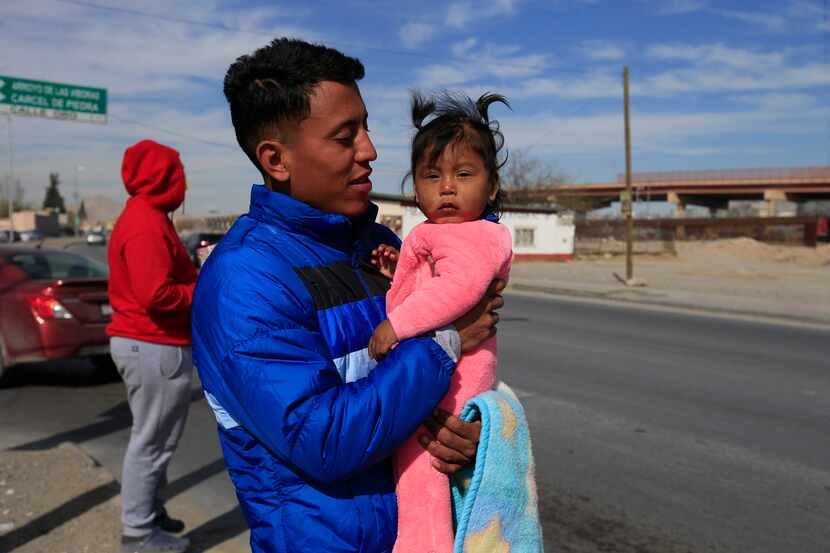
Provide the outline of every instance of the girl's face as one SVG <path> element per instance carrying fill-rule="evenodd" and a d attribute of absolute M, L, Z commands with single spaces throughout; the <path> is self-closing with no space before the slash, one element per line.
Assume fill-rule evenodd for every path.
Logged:
<path fill-rule="evenodd" d="M 457 223 L 475 220 L 480 217 L 488 202 L 494 200 L 498 191 L 498 185 L 491 185 L 491 179 L 482 159 L 469 145 L 463 142 L 455 142 L 447 146 L 433 166 L 428 165 L 430 151 L 426 150 L 416 168 L 414 179 L 415 192 L 419 207 L 429 221 L 436 223 Z"/>

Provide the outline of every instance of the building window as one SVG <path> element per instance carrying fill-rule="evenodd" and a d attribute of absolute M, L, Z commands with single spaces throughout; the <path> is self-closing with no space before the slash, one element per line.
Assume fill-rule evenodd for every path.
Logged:
<path fill-rule="evenodd" d="M 535 228 L 515 228 L 515 240 L 514 246 L 519 247 L 533 247 L 535 244 Z"/>

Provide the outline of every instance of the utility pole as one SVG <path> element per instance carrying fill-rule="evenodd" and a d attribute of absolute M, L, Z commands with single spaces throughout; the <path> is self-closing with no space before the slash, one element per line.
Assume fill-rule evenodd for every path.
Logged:
<path fill-rule="evenodd" d="M 625 217 L 626 221 L 626 274 L 625 279 L 614 273 L 617 279 L 627 286 L 646 286 L 646 282 L 641 279 L 635 279 L 633 275 L 633 236 L 632 183 L 630 118 L 629 109 L 629 71 L 626 65 L 623 70 L 624 116 L 625 144 L 626 176 L 626 189 L 621 194 L 621 210 Z"/>
<path fill-rule="evenodd" d="M 631 152 L 630 118 L 629 111 L 629 70 L 627 65 L 623 70 L 624 108 L 625 148 L 626 174 L 626 193 L 622 207 L 626 218 L 626 281 L 631 282 L 633 278 L 633 246 L 632 242 L 633 238 L 632 189 Z"/>

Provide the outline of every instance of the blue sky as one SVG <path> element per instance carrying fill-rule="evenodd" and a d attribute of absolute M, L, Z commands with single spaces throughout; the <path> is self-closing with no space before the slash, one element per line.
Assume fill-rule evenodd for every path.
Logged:
<path fill-rule="evenodd" d="M 607 182 L 624 170 L 621 70 L 630 66 L 634 171 L 830 165 L 830 25 L 827 0 L 467 0 L 403 2 L 334 0 L 298 2 L 250 1 L 239 2 L 193 1 L 30 0 L 0 4 L 0 31 L 4 42 L 0 74 L 108 88 L 110 123 L 102 126 L 15 117 L 13 122 L 15 174 L 20 177 L 29 201 L 41 201 L 49 172 L 58 171 L 69 186 L 77 164 L 85 168 L 79 174 L 81 194 L 103 194 L 123 200 L 119 163 L 125 146 L 149 137 L 180 149 L 190 182 L 188 212 L 244 212 L 250 184 L 261 179 L 236 145 L 220 84 L 228 65 L 236 58 L 283 34 L 323 42 L 362 59 L 368 75 L 361 83 L 379 156 L 373 177 L 376 192 L 397 192 L 405 172 L 411 131 L 407 116 L 409 90 L 461 90 L 476 96 L 487 90 L 506 94 L 514 110 L 494 106 L 492 114 L 501 123 L 509 150 L 520 150 L 559 169 L 574 182 Z M 7 167 L 7 122 L 2 119 L 0 158 Z"/>

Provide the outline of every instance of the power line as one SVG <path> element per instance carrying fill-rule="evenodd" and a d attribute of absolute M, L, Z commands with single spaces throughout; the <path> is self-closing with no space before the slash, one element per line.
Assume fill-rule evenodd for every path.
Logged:
<path fill-rule="evenodd" d="M 229 149 L 238 152 L 240 147 L 228 143 L 224 143 L 206 140 L 198 137 L 150 124 L 133 119 L 109 114 L 108 116 L 112 119 L 144 128 L 161 132 L 182 138 L 202 143 L 208 145 Z"/>
<path fill-rule="evenodd" d="M 206 140 L 201 138 L 162 127 L 146 123 L 130 118 L 109 114 L 110 118 L 121 122 L 164 133 L 181 138 L 194 141 L 208 145 L 232 150 L 237 153 L 241 152 L 239 146 L 230 144 Z M 373 172 L 377 173 L 400 174 L 403 169 L 395 168 L 388 164 L 384 165 L 373 165 Z"/>
<path fill-rule="evenodd" d="M 220 23 L 166 15 L 157 14 L 129 8 L 102 5 L 82 0 L 53 0 L 57 2 L 88 8 L 126 14 L 169 22 L 211 28 L 228 32 L 236 32 L 258 36 L 273 36 L 265 31 L 258 31 Z M 336 40 L 327 40 L 327 42 L 336 46 L 373 51 L 389 54 L 429 59 L 444 62 L 448 61 L 447 57 L 434 55 L 418 52 L 371 46 Z M 460 56 L 449 58 L 449 62 L 481 63 L 482 59 Z M 538 65 L 518 62 L 510 62 L 509 67 L 514 68 L 541 69 Z M 554 73 L 578 74 L 582 75 L 587 72 L 583 70 L 577 70 L 555 69 Z M 496 63 L 495 65 L 506 65 Z"/>

